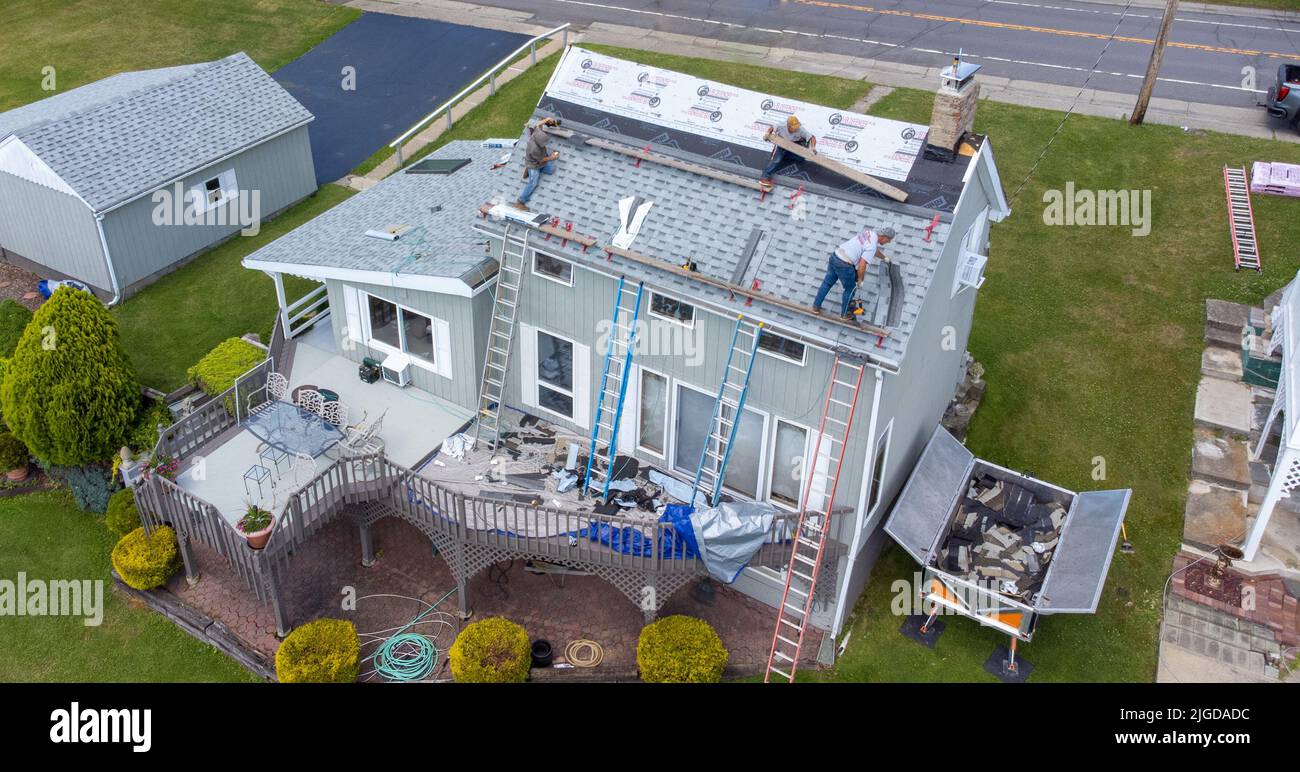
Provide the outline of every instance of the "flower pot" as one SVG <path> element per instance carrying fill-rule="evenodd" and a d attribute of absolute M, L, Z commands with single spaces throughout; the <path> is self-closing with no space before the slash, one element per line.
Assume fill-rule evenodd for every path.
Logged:
<path fill-rule="evenodd" d="M 271 523 L 265 528 L 255 532 L 242 532 L 250 548 L 255 550 L 259 550 L 264 548 L 268 542 L 275 523 L 273 517 Z"/>
<path fill-rule="evenodd" d="M 14 482 L 21 482 L 26 480 L 29 475 L 29 469 L 27 465 L 23 465 L 9 471 L 5 474 L 8 480 Z"/>

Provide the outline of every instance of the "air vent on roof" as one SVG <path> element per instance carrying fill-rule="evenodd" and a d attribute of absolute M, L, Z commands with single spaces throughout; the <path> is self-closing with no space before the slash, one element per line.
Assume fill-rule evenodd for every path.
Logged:
<path fill-rule="evenodd" d="M 428 158 L 414 164 L 406 170 L 406 174 L 451 174 L 470 163 L 470 159 L 458 159 Z"/>

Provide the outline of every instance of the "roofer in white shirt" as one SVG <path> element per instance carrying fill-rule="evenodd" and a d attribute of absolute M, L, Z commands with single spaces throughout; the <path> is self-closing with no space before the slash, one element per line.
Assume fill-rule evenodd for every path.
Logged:
<path fill-rule="evenodd" d="M 838 282 L 842 285 L 841 316 L 844 321 L 856 324 L 857 320 L 849 309 L 857 285 L 864 277 L 867 268 L 875 258 L 886 262 L 890 261 L 880 248 L 892 241 L 896 234 L 892 226 L 877 229 L 867 228 L 838 246 L 830 255 L 826 275 L 816 295 L 813 305 L 814 313 L 822 314 L 821 307 L 832 287 Z"/>

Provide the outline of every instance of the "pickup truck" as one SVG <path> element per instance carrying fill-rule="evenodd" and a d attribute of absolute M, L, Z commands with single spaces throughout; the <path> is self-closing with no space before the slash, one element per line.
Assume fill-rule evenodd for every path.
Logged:
<path fill-rule="evenodd" d="M 1300 65 L 1290 64 L 1279 65 L 1276 83 L 1268 90 L 1265 105 L 1271 116 L 1284 119 L 1294 127 L 1300 129 Z"/>

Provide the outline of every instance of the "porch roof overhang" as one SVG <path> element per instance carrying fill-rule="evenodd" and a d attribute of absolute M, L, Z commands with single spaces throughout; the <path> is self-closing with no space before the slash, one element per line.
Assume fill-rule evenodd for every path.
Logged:
<path fill-rule="evenodd" d="M 280 273 L 321 281 L 330 279 L 349 282 L 417 290 L 462 297 L 472 297 L 476 290 L 459 278 L 335 267 L 330 266 L 275 262 L 245 258 L 242 263 L 244 267 L 273 274 Z"/>

